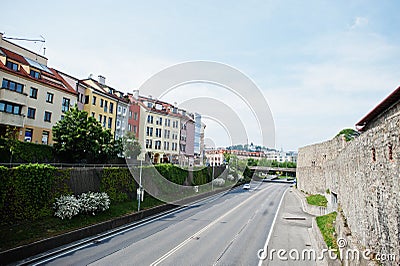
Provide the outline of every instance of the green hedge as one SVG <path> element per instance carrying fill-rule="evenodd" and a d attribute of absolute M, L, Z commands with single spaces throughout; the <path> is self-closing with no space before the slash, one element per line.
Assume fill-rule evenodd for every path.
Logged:
<path fill-rule="evenodd" d="M 21 220 L 33 220 L 54 214 L 53 205 L 55 199 L 61 195 L 72 194 L 71 183 L 71 172 L 74 169 L 58 169 L 52 166 L 44 164 L 21 164 L 20 166 L 9 169 L 0 165 L 0 207 L 1 223 L 11 223 Z M 111 202 L 120 202 L 135 199 L 136 193 L 137 183 L 128 168 L 104 168 L 101 172 L 99 191 L 92 192 L 105 192 L 110 196 Z M 168 164 L 155 165 L 155 169 L 168 180 L 177 184 L 182 185 L 188 180 L 188 171 L 174 165 Z M 205 184 L 211 181 L 212 172 L 212 168 L 208 167 L 193 172 L 192 185 L 200 185 Z M 143 167 L 143 178 L 158 181 L 154 178 L 156 173 L 152 167 Z M 224 169 L 215 167 L 215 176 L 218 176 Z"/>
<path fill-rule="evenodd" d="M 118 202 L 122 202 L 133 198 L 136 191 L 137 185 L 128 168 L 104 168 L 102 172 L 101 183 L 100 188 L 101 192 L 105 192 L 110 196 L 111 202 L 115 201 Z"/>
<path fill-rule="evenodd" d="M 26 142 L 15 141 L 14 148 L 14 152 L 12 158 L 11 157 L 10 151 L 5 140 L 2 138 L 0 138 L 0 162 L 5 163 L 9 163 L 11 158 L 13 163 L 19 163 L 39 162 L 43 163 L 48 162 L 53 162 L 55 159 L 52 146 L 45 145 Z"/>
<path fill-rule="evenodd" d="M 53 214 L 52 206 L 54 199 L 62 194 L 70 194 L 71 191 L 66 182 L 69 178 L 69 174 L 68 170 L 59 170 L 52 166 L 44 164 L 24 164 L 17 167 L 9 169 L 4 167 L 0 167 L 0 177 L 1 187 L 0 191 L 1 195 L 0 212 L 2 218 L 1 223 L 11 223 L 20 220 L 33 220 Z"/>

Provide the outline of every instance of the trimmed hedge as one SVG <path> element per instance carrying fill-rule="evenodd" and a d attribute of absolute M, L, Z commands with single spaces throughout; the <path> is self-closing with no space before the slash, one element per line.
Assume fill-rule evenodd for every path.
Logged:
<path fill-rule="evenodd" d="M 23 164 L 19 166 L 11 169 L 0 166 L 0 214 L 2 218 L 0 223 L 12 223 L 21 220 L 34 220 L 43 217 L 53 215 L 53 206 L 55 199 L 63 195 L 78 194 L 71 189 L 71 172 L 74 169 L 59 169 L 49 165 L 43 164 Z M 93 192 L 105 192 L 109 195 L 111 202 L 121 202 L 135 199 L 138 185 L 128 168 L 105 168 L 101 170 L 100 185 L 99 191 Z M 192 185 L 200 185 L 205 184 L 211 181 L 212 171 L 210 167 L 201 169 L 197 171 L 193 171 L 193 176 L 189 181 L 189 172 L 171 164 L 161 164 L 155 166 L 155 169 L 164 177 L 170 181 L 180 185 L 182 185 L 191 181 Z M 143 167 L 143 178 L 149 180 L 154 180 L 154 174 L 156 173 L 152 167 Z M 222 174 L 225 178 L 228 171 L 223 172 L 225 168 L 216 168 L 214 170 L 215 178 Z M 92 179 L 82 179 L 82 182 Z M 160 189 L 163 189 L 162 183 L 160 183 Z"/>
<path fill-rule="evenodd" d="M 2 218 L 1 223 L 12 223 L 19 220 L 34 220 L 45 216 L 52 215 L 52 206 L 55 198 L 66 193 L 72 193 L 65 181 L 69 178 L 69 172 L 60 170 L 52 166 L 44 164 L 23 164 L 17 167 L 9 169 L 4 167 L 0 167 L 0 178 L 1 182 L 0 197 L 0 214 Z"/>
<path fill-rule="evenodd" d="M 128 168 L 104 168 L 102 172 L 100 190 L 107 193 L 112 201 L 121 202 L 133 199 L 136 192 L 137 185 Z"/>
<path fill-rule="evenodd" d="M 32 143 L 26 142 L 15 141 L 14 148 L 14 152 L 12 158 L 12 162 L 17 163 L 22 163 L 37 162 L 42 163 L 49 162 L 53 162 L 55 159 L 53 151 L 54 151 L 52 146 Z M 8 147 L 7 149 L 7 142 L 2 138 L 0 138 L 0 162 L 5 163 L 9 163 L 11 155 Z"/>

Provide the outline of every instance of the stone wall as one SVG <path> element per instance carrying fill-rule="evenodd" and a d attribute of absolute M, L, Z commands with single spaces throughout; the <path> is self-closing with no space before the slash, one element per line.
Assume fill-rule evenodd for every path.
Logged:
<path fill-rule="evenodd" d="M 400 258 L 400 162 L 400 117 L 398 113 L 389 112 L 380 118 L 379 121 L 374 121 L 375 125 L 350 142 L 346 142 L 341 136 L 325 142 L 304 147 L 299 149 L 297 169 L 298 189 L 313 194 L 317 193 L 324 194 L 328 191 L 342 209 L 353 238 L 357 241 L 359 246 L 370 249 L 376 253 L 385 254 L 396 254 Z M 398 104 L 391 110 L 399 110 Z M 384 265 L 392 265 L 387 261 Z"/>

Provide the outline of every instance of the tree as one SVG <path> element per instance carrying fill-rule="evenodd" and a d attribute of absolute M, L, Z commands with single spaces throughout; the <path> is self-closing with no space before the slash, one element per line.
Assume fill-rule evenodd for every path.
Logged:
<path fill-rule="evenodd" d="M 348 141 L 352 140 L 360 135 L 361 134 L 357 131 L 353 129 L 347 128 L 342 130 L 336 135 L 336 137 L 339 136 L 343 135 L 344 136 L 346 141 Z"/>
<path fill-rule="evenodd" d="M 110 130 L 104 130 L 99 122 L 93 117 L 89 117 L 87 112 L 78 110 L 76 106 L 75 107 L 66 112 L 63 119 L 57 122 L 53 129 L 53 134 L 54 148 L 57 154 L 64 160 L 68 162 L 104 162 L 116 156 L 121 150 L 121 141 L 114 141 L 113 137 Z"/>
<path fill-rule="evenodd" d="M 122 138 L 123 154 L 125 158 L 127 158 L 136 159 L 137 157 L 141 152 L 141 147 L 138 140 L 135 137 L 134 133 L 130 132 L 126 132 L 128 133 Z"/>

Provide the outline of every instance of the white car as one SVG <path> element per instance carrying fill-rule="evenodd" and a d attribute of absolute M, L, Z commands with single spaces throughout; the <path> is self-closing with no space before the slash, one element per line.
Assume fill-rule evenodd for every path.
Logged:
<path fill-rule="evenodd" d="M 250 189 L 250 184 L 246 183 L 248 184 L 245 184 L 243 185 L 243 189 L 248 190 Z"/>

